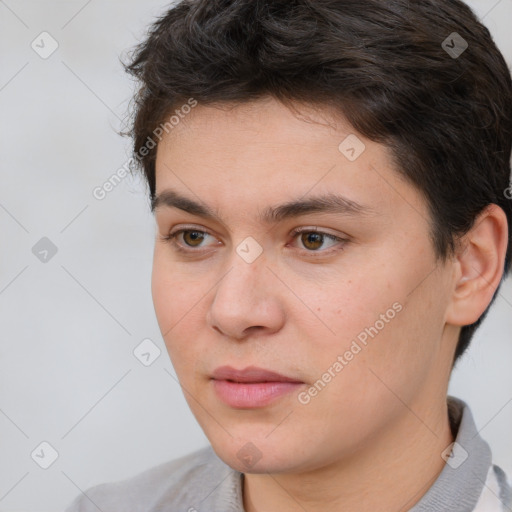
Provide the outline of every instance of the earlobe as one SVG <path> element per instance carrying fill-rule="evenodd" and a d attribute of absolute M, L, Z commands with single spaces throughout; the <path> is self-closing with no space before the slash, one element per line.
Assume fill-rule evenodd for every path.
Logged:
<path fill-rule="evenodd" d="M 452 299 L 447 312 L 446 322 L 451 324 L 460 326 L 469 325 L 477 321 L 489 304 L 503 276 L 504 264 L 508 241 L 508 227 L 506 215 L 498 205 L 491 204 L 480 213 L 469 232 L 461 238 L 459 248 L 455 257 L 455 269 L 454 286 L 452 292 Z"/>

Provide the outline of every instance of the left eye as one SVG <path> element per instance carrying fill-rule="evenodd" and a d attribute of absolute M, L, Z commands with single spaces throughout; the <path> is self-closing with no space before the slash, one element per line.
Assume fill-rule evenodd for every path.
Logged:
<path fill-rule="evenodd" d="M 337 245 L 335 244 L 344 241 L 339 237 L 326 233 L 314 230 L 310 230 L 308 231 L 304 230 L 302 231 L 296 231 L 294 234 L 294 238 L 298 237 L 303 245 L 308 251 L 313 252 L 319 252 L 318 249 L 322 248 L 326 241 L 332 242 L 331 247 Z"/>

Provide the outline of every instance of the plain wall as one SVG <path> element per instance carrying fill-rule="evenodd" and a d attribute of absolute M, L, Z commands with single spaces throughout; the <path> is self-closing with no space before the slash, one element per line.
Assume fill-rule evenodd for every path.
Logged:
<path fill-rule="evenodd" d="M 0 3 L 0 230 L 2 237 L 0 271 L 0 512 L 47 512 L 61 510 L 81 491 L 95 484 L 124 478 L 208 444 L 206 439 L 186 405 L 163 344 L 152 307 L 150 281 L 154 226 L 142 180 L 127 177 L 101 201 L 93 197 L 93 190 L 107 180 L 128 160 L 130 141 L 117 135 L 126 113 L 133 86 L 119 64 L 119 55 L 133 46 L 156 15 L 160 14 L 168 2 L 135 0 L 51 1 L 8 0 Z M 481 432 L 493 449 L 495 462 L 512 473 L 512 342 L 512 282 L 507 281 L 469 351 L 453 375 L 450 392 L 470 403 Z M 512 63 L 511 0 L 469 2 L 484 19 L 508 61 Z M 146 367 L 132 355 L 135 347 L 148 337 L 163 353 L 151 366 Z M 60 454 L 55 463 L 45 470 L 36 464 L 30 454 L 45 440 Z M 41 58 L 30 46 L 43 30 L 49 32 L 60 46 L 48 59 Z M 41 262 L 31 250 L 45 236 L 58 250 L 47 262 Z M 45 52 L 51 47 L 51 40 L 45 39 Z"/>

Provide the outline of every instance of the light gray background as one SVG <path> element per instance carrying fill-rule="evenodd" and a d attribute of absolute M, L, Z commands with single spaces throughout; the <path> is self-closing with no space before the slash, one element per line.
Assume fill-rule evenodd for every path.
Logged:
<path fill-rule="evenodd" d="M 205 445 L 207 441 L 188 409 L 174 375 L 153 312 L 150 291 L 153 225 L 142 180 L 127 178 L 101 201 L 94 198 L 91 191 L 106 181 L 129 157 L 129 140 L 115 135 L 126 113 L 133 85 L 124 74 L 117 58 L 143 36 L 146 26 L 169 4 L 160 0 L 100 0 L 60 1 L 0 0 L 0 230 L 2 242 L 0 269 L 0 511 L 47 512 L 61 510 L 81 491 L 96 483 L 124 478 Z M 495 453 L 495 461 L 512 473 L 512 342 L 512 283 L 508 281 L 462 364 L 452 377 L 451 392 L 471 404 L 479 427 Z M 489 27 L 510 65 L 512 61 L 512 0 L 472 0 L 470 4 Z M 133 349 L 146 337 L 154 341 L 163 354 L 147 368 L 134 357 Z M 47 470 L 41 469 L 30 456 L 43 440 L 51 444 L 60 456 Z M 30 46 L 42 31 L 48 31 L 60 46 L 48 59 L 42 59 Z M 48 237 L 59 250 L 46 264 L 35 257 L 31 248 L 43 237 Z"/>

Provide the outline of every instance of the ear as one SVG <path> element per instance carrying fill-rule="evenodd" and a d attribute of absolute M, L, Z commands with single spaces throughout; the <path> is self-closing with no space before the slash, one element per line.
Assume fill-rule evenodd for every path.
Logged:
<path fill-rule="evenodd" d="M 469 325 L 477 321 L 489 304 L 502 278 L 508 241 L 508 226 L 506 214 L 498 205 L 490 204 L 477 217 L 471 230 L 461 238 L 459 248 L 455 257 L 454 276 L 454 287 L 446 318 L 446 323 L 460 326 Z"/>

